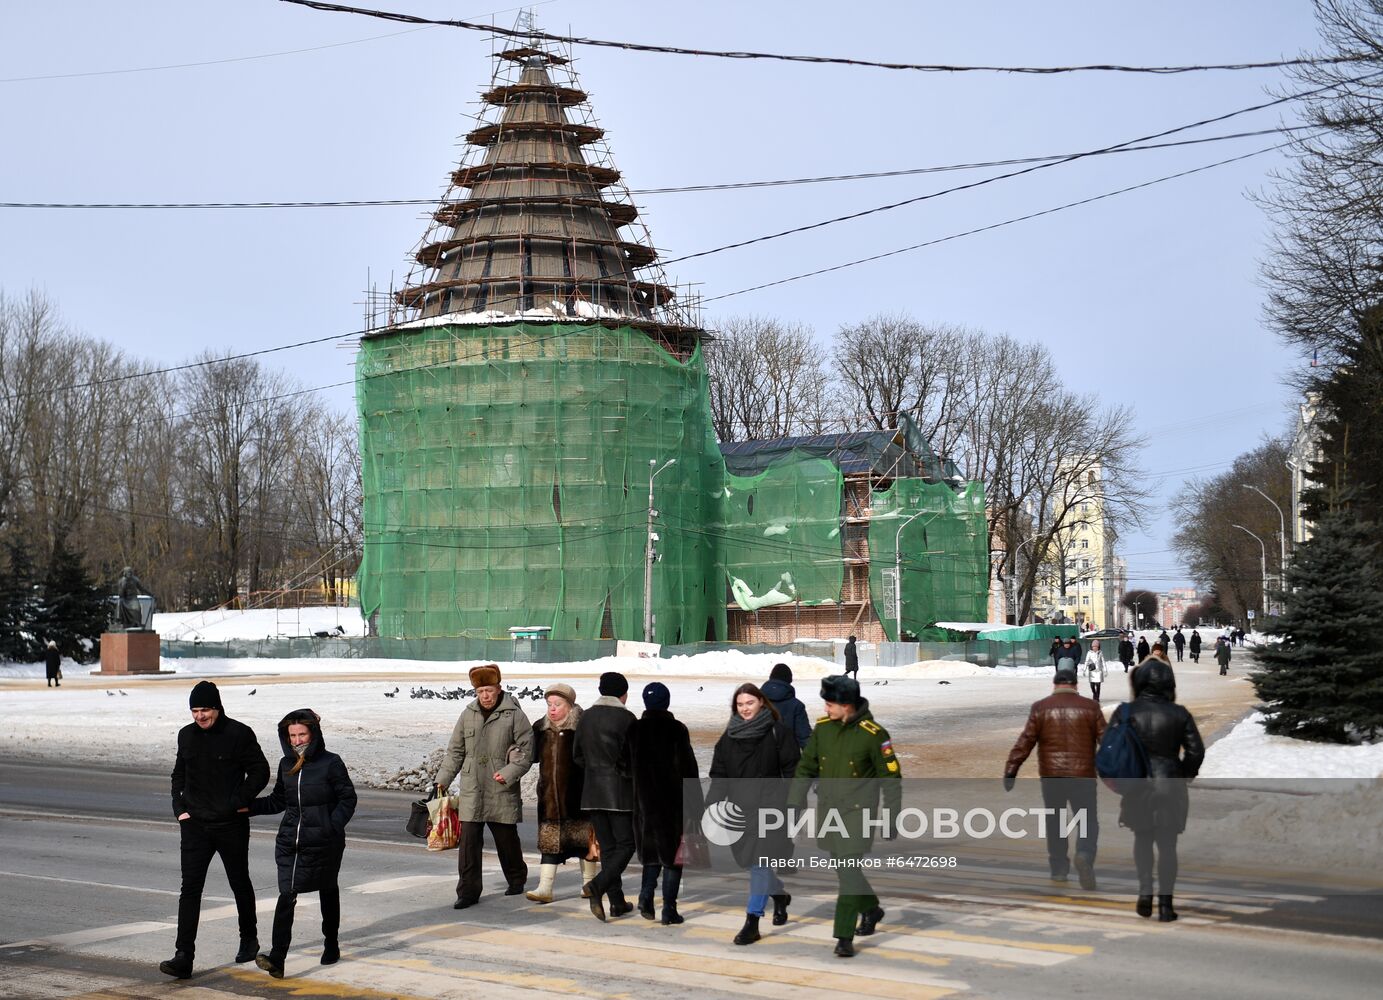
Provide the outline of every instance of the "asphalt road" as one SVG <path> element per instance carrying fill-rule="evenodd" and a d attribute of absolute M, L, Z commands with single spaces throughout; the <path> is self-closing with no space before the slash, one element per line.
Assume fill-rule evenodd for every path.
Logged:
<path fill-rule="evenodd" d="M 812 996 L 932 997 L 1239 996 L 1286 1000 L 1319 995 L 1371 995 L 1383 974 L 1379 897 L 1281 895 L 1268 886 L 1259 898 L 1227 897 L 1210 885 L 1188 884 L 1177 898 L 1184 919 L 1167 926 L 1139 919 L 1117 878 L 1097 895 L 1044 885 L 1029 858 L 993 860 L 1008 887 L 1033 874 L 1026 891 L 973 892 L 985 872 L 979 867 L 966 887 L 890 873 L 875 880 L 889 914 L 874 938 L 859 938 L 860 956 L 848 962 L 831 957 L 831 887 L 820 879 L 792 879 L 792 920 L 747 949 L 729 943 L 743 918 L 744 880 L 689 871 L 681 903 L 687 924 L 670 928 L 631 917 L 601 925 L 586 911 L 574 870 L 562 869 L 557 881 L 558 901 L 547 907 L 492 892 L 463 914 L 452 910 L 456 854 L 430 854 L 401 830 L 410 795 L 364 790 L 343 869 L 343 961 L 322 968 L 315 897 L 303 896 L 286 980 L 273 981 L 251 965 L 230 964 L 237 943 L 234 910 L 224 878 L 214 865 L 203 904 L 197 974 L 185 984 L 168 981 L 155 967 L 171 953 L 179 878 L 177 832 L 166 797 L 168 776 L 0 760 L 0 997 L 149 997 L 486 997 L 590 996 L 743 997 Z M 271 818 L 256 819 L 250 859 L 265 940 L 275 896 Z M 503 884 L 490 857 L 486 881 L 493 888 Z"/>

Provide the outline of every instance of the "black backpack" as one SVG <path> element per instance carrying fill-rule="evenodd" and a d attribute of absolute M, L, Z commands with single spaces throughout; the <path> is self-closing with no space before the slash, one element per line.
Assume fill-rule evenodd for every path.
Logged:
<path fill-rule="evenodd" d="M 1131 724 L 1129 703 L 1121 703 L 1112 715 L 1103 735 L 1095 757 L 1095 766 L 1098 775 L 1111 790 L 1121 795 L 1130 790 L 1138 780 L 1147 778 L 1149 774 L 1148 756 L 1140 738 Z"/>

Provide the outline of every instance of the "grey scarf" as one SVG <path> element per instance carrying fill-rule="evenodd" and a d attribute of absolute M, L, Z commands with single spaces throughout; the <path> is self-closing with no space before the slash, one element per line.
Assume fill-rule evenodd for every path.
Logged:
<path fill-rule="evenodd" d="M 733 739 L 746 740 L 757 740 L 770 730 L 776 721 L 766 703 L 753 718 L 746 720 L 736 713 L 732 715 L 725 731 L 726 735 Z"/>

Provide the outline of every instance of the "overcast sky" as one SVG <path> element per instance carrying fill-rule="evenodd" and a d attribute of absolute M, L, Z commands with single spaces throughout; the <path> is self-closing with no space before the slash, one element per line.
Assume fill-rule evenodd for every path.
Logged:
<path fill-rule="evenodd" d="M 5 112 L 0 202 L 165 202 L 395 199 L 440 197 L 492 71 L 490 38 L 482 33 L 321 13 L 276 0 L 51 1 L 0 4 L 0 96 Z M 889 311 L 1044 342 L 1059 359 L 1072 387 L 1134 408 L 1151 441 L 1138 460 L 1159 498 L 1151 531 L 1123 540 L 1132 583 L 1161 590 L 1187 582 L 1170 549 L 1165 502 L 1192 475 L 1217 475 L 1240 453 L 1288 427 L 1294 403 L 1281 377 L 1297 360 L 1263 326 L 1258 268 L 1269 227 L 1248 196 L 1286 162 L 1270 153 L 1086 206 L 706 306 L 708 327 L 747 312 L 810 325 L 825 343 L 840 325 Z M 894 170 L 1096 149 L 1243 108 L 1299 88 L 1277 70 L 1164 76 L 1093 73 L 1054 76 L 923 73 L 577 48 L 577 68 L 629 187 L 636 189 Z M 56 302 L 70 326 L 154 363 L 177 363 L 204 349 L 252 350 L 359 329 L 367 274 L 382 287 L 401 278 L 426 222 L 417 206 L 280 210 L 0 210 L 0 288 L 12 295 L 36 287 Z M 1318 35 L 1306 0 L 1142 4 L 649 2 L 556 0 L 533 7 L 539 27 L 576 35 L 696 48 L 783 52 L 887 61 L 990 65 L 1177 64 L 1267 61 L 1314 49 Z M 1276 144 L 1277 136 L 1093 158 L 806 233 L 671 265 L 668 276 L 710 297 L 1002 221 Z M 665 259 L 916 196 L 1005 171 L 985 170 L 743 191 L 635 196 Z M 266 356 L 308 387 L 350 381 L 353 350 L 327 345 Z M 384 10 L 512 25 L 517 11 L 423 0 L 377 0 Z M 1291 103 L 1187 133 L 1197 138 L 1296 123 Z M 352 407 L 348 385 L 323 391 L 333 407 Z"/>

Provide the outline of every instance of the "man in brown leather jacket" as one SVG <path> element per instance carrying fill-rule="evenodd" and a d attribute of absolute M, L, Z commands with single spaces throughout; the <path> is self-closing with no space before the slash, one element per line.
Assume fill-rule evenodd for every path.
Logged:
<path fill-rule="evenodd" d="M 1099 830 L 1096 808 L 1096 773 L 1094 759 L 1106 723 L 1097 702 L 1078 694 L 1076 671 L 1061 669 L 1055 672 L 1053 694 L 1032 704 L 1029 717 L 1007 760 L 1003 776 L 1005 790 L 1011 790 L 1019 768 L 1037 745 L 1043 804 L 1049 811 L 1043 818 L 1052 880 L 1066 881 L 1071 865 L 1061 812 L 1069 807 L 1069 816 L 1076 817 L 1084 810 L 1085 828 L 1078 827 L 1075 863 L 1082 889 L 1095 890 L 1096 882 L 1093 869 Z"/>

